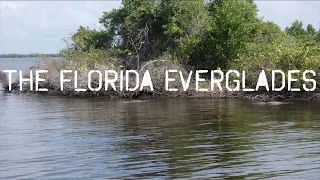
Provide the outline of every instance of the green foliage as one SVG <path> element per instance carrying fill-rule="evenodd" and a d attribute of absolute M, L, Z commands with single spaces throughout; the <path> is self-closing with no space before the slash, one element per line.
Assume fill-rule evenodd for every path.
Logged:
<path fill-rule="evenodd" d="M 76 33 L 72 35 L 71 40 L 72 38 L 73 45 L 72 43 L 72 48 L 73 50 L 84 51 L 88 51 L 92 49 L 101 49 L 110 48 L 114 36 L 105 31 L 91 30 L 87 27 L 80 26 Z"/>
<path fill-rule="evenodd" d="M 319 42 L 320 44 L 320 27 L 319 30 L 316 35 L 316 38 L 315 38 L 317 42 Z"/>
<path fill-rule="evenodd" d="M 146 0 L 131 0 L 133 1 L 124 0 L 122 3 L 123 7 L 119 9 L 113 10 L 110 12 L 105 12 L 103 16 L 100 18 L 100 22 L 104 25 L 105 29 L 107 29 L 116 36 L 116 45 L 123 49 L 127 49 L 132 51 L 136 51 L 134 45 L 139 42 L 132 42 L 134 39 L 139 38 L 143 41 L 146 39 L 139 37 L 139 35 L 142 30 L 146 29 L 148 34 L 144 34 L 148 37 L 148 42 L 144 42 L 144 48 L 152 47 L 148 43 L 155 41 L 155 37 L 161 29 L 161 17 L 156 15 L 159 13 L 155 11 L 157 6 L 157 1 L 151 0 L 152 1 Z"/>
<path fill-rule="evenodd" d="M 271 22 L 265 22 L 257 17 L 258 10 L 253 0 L 239 0 L 235 1 L 223 0 L 195 0 L 191 1 L 177 0 L 123 0 L 120 8 L 104 13 L 100 20 L 103 30 L 93 30 L 81 26 L 72 37 L 73 44 L 70 49 L 65 50 L 62 54 L 73 61 L 82 61 L 86 64 L 100 63 L 106 55 L 120 58 L 125 67 L 139 67 L 139 63 L 154 59 L 167 54 L 187 67 L 199 69 L 214 69 L 219 68 L 224 69 L 233 68 L 255 72 L 262 69 L 268 70 L 273 69 L 302 69 L 315 68 L 320 70 L 319 54 L 320 30 L 318 33 L 310 23 L 304 30 L 302 21 L 295 20 L 291 26 L 282 31 L 279 26 Z M 131 62 L 137 62 L 137 66 L 131 66 Z"/>
<path fill-rule="evenodd" d="M 208 25 L 209 19 L 209 12 L 206 5 L 203 0 L 196 0 L 194 1 L 190 1 L 189 3 L 185 3 L 185 1 L 170 1 L 167 3 L 163 2 L 163 9 L 166 9 L 169 15 L 168 22 L 162 27 L 165 29 L 164 34 L 169 36 L 177 42 L 180 38 L 184 38 L 190 35 L 198 35 L 202 34 Z"/>
<path fill-rule="evenodd" d="M 259 74 L 258 73 L 262 70 L 266 70 L 268 74 L 272 70 L 279 69 L 285 72 L 289 70 L 297 69 L 302 71 L 307 70 L 313 70 L 317 72 L 320 71 L 320 45 L 318 44 L 307 42 L 302 42 L 298 40 L 291 36 L 284 36 L 271 43 L 266 44 L 260 43 L 254 43 L 250 45 L 247 52 L 243 54 L 234 62 L 233 67 L 238 69 L 244 70 L 251 73 L 246 76 L 246 79 L 251 86 L 255 86 L 256 80 Z"/>
<path fill-rule="evenodd" d="M 316 33 L 316 31 L 312 24 L 308 24 L 307 26 L 306 33 L 310 35 L 315 35 Z"/>
<path fill-rule="evenodd" d="M 188 64 L 189 64 L 197 68 L 215 68 L 219 67 L 223 68 L 228 68 L 233 59 L 237 57 L 239 53 L 245 51 L 247 43 L 251 42 L 258 29 L 259 21 L 256 15 L 257 11 L 255 4 L 251 2 L 238 0 L 240 1 L 213 1 L 208 4 L 210 12 L 210 18 L 206 27 L 206 29 L 203 34 L 191 36 L 189 39 L 182 41 L 182 50 L 180 54 L 184 59 L 188 59 Z"/>
<path fill-rule="evenodd" d="M 257 30 L 256 35 L 254 38 L 254 42 L 256 43 L 260 43 L 264 44 L 271 43 L 277 40 L 285 35 L 285 33 L 281 31 L 280 27 L 272 22 L 265 22 L 261 21 L 259 25 Z"/>
<path fill-rule="evenodd" d="M 305 35 L 306 33 L 306 32 L 303 27 L 303 23 L 300 21 L 297 20 L 293 22 L 291 26 L 292 27 L 288 27 L 284 30 L 290 35 L 297 36 Z"/>
<path fill-rule="evenodd" d="M 68 60 L 69 67 L 73 67 L 75 63 L 76 64 L 81 64 L 81 66 L 80 70 L 84 70 L 88 68 L 94 68 L 95 65 L 99 63 L 102 63 L 102 60 L 106 57 L 103 55 L 105 55 L 103 51 L 98 49 L 89 49 L 88 51 L 84 52 L 85 51 L 72 50 L 66 49 L 68 50 L 63 50 L 61 51 L 61 55 Z"/>
<path fill-rule="evenodd" d="M 303 28 L 303 23 L 300 21 L 297 20 L 293 22 L 291 27 L 288 27 L 284 30 L 288 33 L 287 34 L 294 36 L 298 39 L 299 39 L 303 42 L 312 42 L 317 41 L 317 33 L 313 25 L 309 24 L 308 24 L 306 29 Z"/>
<path fill-rule="evenodd" d="M 180 1 L 172 0 L 124 0 L 122 3 L 124 7 L 110 12 L 105 12 L 100 21 L 103 25 L 117 36 L 117 46 L 123 49 L 127 49 L 133 52 L 139 50 L 138 55 L 145 60 L 151 59 L 162 54 L 167 51 L 175 51 L 181 37 L 185 37 L 192 34 L 198 34 L 202 31 L 204 26 L 206 26 L 208 18 L 208 12 L 204 0 L 187 1 L 178 0 Z"/>

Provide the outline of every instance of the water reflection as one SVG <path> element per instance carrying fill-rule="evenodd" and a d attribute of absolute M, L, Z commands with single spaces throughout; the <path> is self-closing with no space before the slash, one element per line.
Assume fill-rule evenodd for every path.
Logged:
<path fill-rule="evenodd" d="M 181 99 L 163 100 L 153 100 L 141 103 L 130 103 L 120 100 L 63 98 L 34 95 L 22 95 L 4 94 L 0 94 L 0 163 L 0 178 L 79 178 L 153 178 L 157 177 L 168 178 L 224 178 L 228 179 L 287 178 L 317 179 L 320 175 L 320 115 L 318 109 L 319 103 L 297 103 L 278 105 L 255 105 L 251 101 L 235 100 L 185 100 Z"/>

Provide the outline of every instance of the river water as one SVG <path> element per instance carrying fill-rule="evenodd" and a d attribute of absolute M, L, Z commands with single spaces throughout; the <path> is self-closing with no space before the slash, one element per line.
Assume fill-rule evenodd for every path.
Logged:
<path fill-rule="evenodd" d="M 224 99 L 158 99 L 147 101 L 110 100 L 103 98 L 74 98 L 58 97 L 30 94 L 16 94 L 0 92 L 0 179 L 151 179 L 193 179 L 197 178 L 206 179 L 266 179 L 320 179 L 320 102 L 299 102 L 284 104 L 267 104 L 255 103 L 250 100 Z M 6 68 L 3 64 L 12 64 L 8 62 L 3 63 L 0 59 L 0 68 Z"/>

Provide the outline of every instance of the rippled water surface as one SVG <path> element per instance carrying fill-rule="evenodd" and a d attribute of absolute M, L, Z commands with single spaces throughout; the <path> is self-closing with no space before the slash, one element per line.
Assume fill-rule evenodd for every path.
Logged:
<path fill-rule="evenodd" d="M 36 95 L 14 94 L 0 92 L 0 179 L 151 179 L 155 178 L 164 179 L 197 179 L 266 179 L 320 179 L 320 102 L 300 102 L 285 104 L 266 104 L 256 103 L 249 100 L 233 100 L 215 99 L 211 100 L 179 99 L 161 99 L 142 102 L 122 100 L 112 100 L 103 98 L 85 99 Z"/>
<path fill-rule="evenodd" d="M 250 101 L 234 100 L 184 100 L 180 99 L 162 100 L 152 100 L 145 102 L 133 102 L 108 100 L 103 98 L 95 99 L 78 99 L 42 96 L 38 95 L 19 95 L 0 93 L 1 104 L 0 109 L 0 178 L 44 178 L 48 179 L 75 178 L 150 178 L 158 177 L 169 178 L 243 178 L 254 179 L 258 178 L 319 179 L 320 175 L 320 124 L 319 103 L 300 103 L 277 105 L 267 105 L 255 104 Z"/>

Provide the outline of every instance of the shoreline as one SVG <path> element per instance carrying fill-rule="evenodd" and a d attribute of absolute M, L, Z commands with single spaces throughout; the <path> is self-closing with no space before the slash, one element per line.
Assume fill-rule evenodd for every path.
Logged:
<path fill-rule="evenodd" d="M 139 100 L 154 99 L 182 98 L 183 99 L 234 99 L 255 100 L 259 102 L 271 102 L 275 101 L 277 102 L 300 101 L 316 101 L 320 100 L 320 92 L 246 92 L 240 91 L 236 92 L 222 91 L 198 92 L 193 91 L 177 92 L 167 92 L 164 94 L 158 94 L 150 91 L 132 92 L 124 92 L 120 93 L 115 91 L 107 91 L 103 94 L 98 92 L 87 92 L 86 94 L 82 92 L 77 94 L 73 94 L 72 92 L 64 92 L 60 91 L 60 93 L 54 92 L 44 92 L 24 91 L 14 90 L 10 92 L 8 90 L 2 89 L 1 91 L 5 93 L 19 94 L 28 95 L 38 95 L 59 97 L 78 98 L 101 98 L 101 97 L 109 99 L 135 99 Z"/>
<path fill-rule="evenodd" d="M 261 102 L 280 101 L 305 101 L 320 100 L 320 92 L 316 91 L 309 91 L 311 92 L 303 91 L 298 92 L 282 91 L 277 92 L 271 91 L 266 91 L 246 92 L 241 90 L 239 91 L 228 91 L 224 86 L 222 90 L 218 89 L 207 91 L 197 91 L 194 87 L 190 87 L 186 92 L 181 89 L 177 91 L 166 91 L 161 88 L 155 88 L 153 91 L 149 90 L 145 90 L 139 91 L 139 87 L 137 91 L 116 91 L 108 89 L 109 90 L 91 91 L 75 91 L 72 86 L 68 86 L 62 91 L 58 88 L 60 88 L 59 82 L 57 77 L 51 78 L 49 82 L 42 85 L 40 88 L 46 88 L 49 90 L 46 92 L 34 91 L 26 90 L 20 91 L 19 83 L 15 82 L 11 83 L 12 91 L 9 91 L 9 86 L 4 73 L 0 72 L 0 91 L 2 87 L 4 92 L 4 93 L 23 94 L 36 94 L 52 96 L 71 97 L 85 97 L 89 98 L 98 97 L 104 97 L 112 99 L 156 99 L 175 98 L 198 99 L 224 99 L 228 98 L 235 99 L 249 99 L 256 100 Z M 81 85 L 87 84 L 86 80 L 81 80 Z M 160 86 L 164 87 L 161 80 L 156 87 Z M 173 84 L 173 87 L 179 88 L 178 84 Z M 27 89 L 25 86 L 23 89 Z M 32 85 L 35 87 L 35 84 Z"/>

